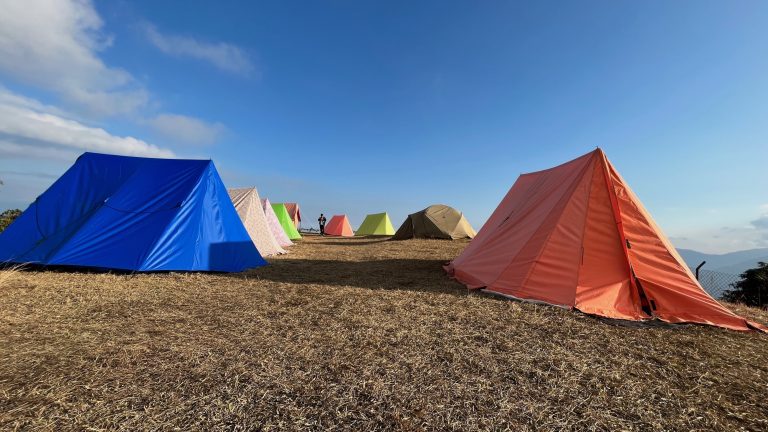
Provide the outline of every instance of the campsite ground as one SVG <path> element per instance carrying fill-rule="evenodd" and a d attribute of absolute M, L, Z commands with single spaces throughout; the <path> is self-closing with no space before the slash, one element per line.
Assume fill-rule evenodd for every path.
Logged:
<path fill-rule="evenodd" d="M 627 328 L 559 308 L 522 303 L 467 291 L 444 275 L 440 265 L 457 255 L 467 243 L 417 240 L 394 242 L 377 239 L 337 239 L 308 237 L 285 256 L 271 259 L 271 266 L 238 275 L 179 274 L 125 275 L 48 272 L 0 272 L 0 429 L 117 429 L 140 430 L 190 429 L 499 430 L 585 430 L 768 430 L 768 337 L 700 326 Z M 734 306 L 739 312 L 766 324 L 768 312 Z"/>

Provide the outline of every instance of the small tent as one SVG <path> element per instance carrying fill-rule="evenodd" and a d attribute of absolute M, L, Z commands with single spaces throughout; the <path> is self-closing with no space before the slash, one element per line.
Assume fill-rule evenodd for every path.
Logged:
<path fill-rule="evenodd" d="M 354 236 L 354 232 L 352 228 L 346 215 L 334 215 L 327 224 L 325 228 L 325 235 L 337 236 L 350 237 Z"/>
<path fill-rule="evenodd" d="M 269 228 L 278 244 L 284 248 L 294 245 L 293 244 L 286 234 L 279 221 L 269 200 L 267 199 L 262 199 L 261 203 Z"/>
<path fill-rule="evenodd" d="M 261 202 L 258 192 L 254 186 L 249 188 L 242 188 L 228 189 L 228 193 L 236 209 L 238 214 L 250 236 L 262 256 L 267 256 L 286 253 L 286 251 L 278 244 L 269 227 Z"/>
<path fill-rule="evenodd" d="M 299 206 L 297 203 L 284 203 L 285 206 L 290 217 L 293 222 L 296 229 L 299 229 L 301 221 L 301 214 Z"/>
<path fill-rule="evenodd" d="M 477 234 L 462 213 L 449 206 L 443 205 L 432 205 L 423 210 L 409 215 L 391 239 L 396 240 L 402 240 L 414 238 L 454 239 L 472 238 Z"/>
<path fill-rule="evenodd" d="M 516 298 L 538 301 L 577 309 L 586 313 L 626 320 L 657 319 L 672 323 L 688 322 L 713 325 L 738 330 L 767 329 L 744 319 L 725 308 L 704 291 L 670 242 L 601 150 L 597 149 L 577 159 L 547 170 L 521 175 L 474 239 L 462 253 L 446 267 L 448 273 L 470 288 L 483 288 L 488 291 Z"/>
<path fill-rule="evenodd" d="M 271 205 L 276 215 L 279 222 L 285 233 L 290 240 L 294 240 L 301 239 L 301 236 L 295 226 L 286 208 L 286 206 L 282 203 L 279 203 Z"/>
<path fill-rule="evenodd" d="M 386 213 L 368 214 L 363 222 L 355 233 L 356 236 L 390 236 L 394 234 L 394 229 L 388 214 Z"/>
<path fill-rule="evenodd" d="M 0 235 L 0 262 L 83 267 L 132 271 L 214 271 L 235 272 L 266 264 L 251 240 L 232 203 L 212 161 L 139 158 L 91 153 L 84 153 L 60 178 L 32 203 L 22 215 Z"/>

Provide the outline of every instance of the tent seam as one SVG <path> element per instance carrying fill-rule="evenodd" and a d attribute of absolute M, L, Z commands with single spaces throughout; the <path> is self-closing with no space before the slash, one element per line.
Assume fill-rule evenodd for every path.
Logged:
<path fill-rule="evenodd" d="M 580 276 L 584 261 L 584 255 L 585 251 L 584 242 L 584 238 L 586 230 L 587 221 L 589 220 L 589 216 L 591 208 L 591 200 L 592 186 L 589 189 L 587 196 L 586 207 L 580 240 L 581 246 L 581 257 L 579 265 L 577 268 L 576 285 L 574 290 L 573 307 L 576 308 L 576 300 L 578 295 L 578 291 L 580 280 Z M 597 163 L 595 163 L 592 170 L 592 178 L 594 178 L 594 174 L 597 169 Z M 592 182 L 590 179 L 590 185 L 591 186 Z"/>

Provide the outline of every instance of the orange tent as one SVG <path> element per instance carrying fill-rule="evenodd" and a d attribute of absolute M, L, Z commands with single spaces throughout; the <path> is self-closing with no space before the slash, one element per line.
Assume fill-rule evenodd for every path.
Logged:
<path fill-rule="evenodd" d="M 672 323 L 688 322 L 713 325 L 738 330 L 760 329 L 768 332 L 766 327 L 748 321 L 725 308 L 704 291 L 675 249 L 600 149 L 551 169 L 521 175 L 475 238 L 457 259 L 446 266 L 448 273 L 470 288 L 483 288 L 488 291 L 516 298 L 538 301 L 577 309 L 586 313 L 619 319 L 642 320 L 655 318 Z"/>
<path fill-rule="evenodd" d="M 329 221 L 325 228 L 325 234 L 333 236 L 353 237 L 354 233 L 348 219 L 346 215 L 335 215 Z"/>
<path fill-rule="evenodd" d="M 300 225 L 301 219 L 301 215 L 299 205 L 296 203 L 282 203 L 285 205 L 288 212 L 296 228 L 298 229 Z"/>

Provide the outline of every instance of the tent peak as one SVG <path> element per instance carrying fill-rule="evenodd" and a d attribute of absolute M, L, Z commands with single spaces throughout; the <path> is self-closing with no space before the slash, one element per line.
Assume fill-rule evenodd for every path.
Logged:
<path fill-rule="evenodd" d="M 564 167 L 571 165 L 577 165 L 581 163 L 586 163 L 590 161 L 594 158 L 607 158 L 603 150 L 598 147 L 596 149 L 591 151 L 576 158 L 553 167 L 541 170 L 522 173 L 519 177 L 528 176 L 534 176 L 558 170 Z"/>

